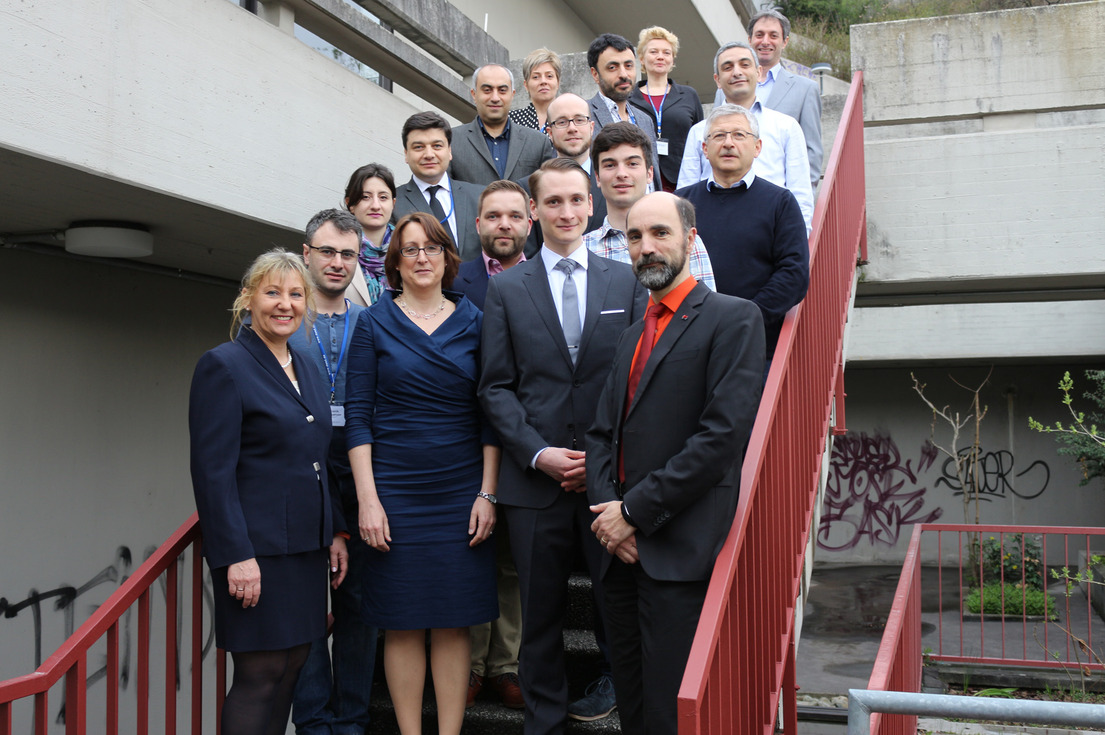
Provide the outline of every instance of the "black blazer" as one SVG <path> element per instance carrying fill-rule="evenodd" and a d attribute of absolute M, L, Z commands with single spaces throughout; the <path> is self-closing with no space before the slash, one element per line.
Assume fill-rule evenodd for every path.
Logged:
<path fill-rule="evenodd" d="M 479 309 L 483 311 L 489 278 L 483 258 L 479 258 L 462 263 L 450 289 L 462 293 Z"/>
<path fill-rule="evenodd" d="M 448 173 L 455 179 L 478 185 L 480 190 L 493 181 L 501 179 L 516 180 L 527 176 L 538 168 L 545 161 L 556 156 L 550 141 L 545 134 L 518 124 L 510 123 L 510 141 L 503 177 L 499 176 L 479 123 L 475 119 L 470 123 L 452 128 L 452 159 Z"/>
<path fill-rule="evenodd" d="M 498 490 L 501 504 L 531 508 L 547 508 L 564 492 L 558 483 L 546 474 L 528 466 L 536 453 L 547 446 L 583 449 L 585 431 L 591 424 L 598 397 L 613 359 L 617 335 L 644 315 L 646 295 L 629 266 L 588 253 L 586 313 L 576 365 L 572 365 L 542 259 L 538 256 L 489 279 L 482 334 L 479 395 L 485 414 L 504 445 Z"/>
<path fill-rule="evenodd" d="M 301 394 L 296 390 L 264 342 L 248 327 L 243 327 L 235 341 L 225 343 L 205 353 L 196 364 L 189 400 L 191 473 L 207 561 L 215 569 L 255 557 L 292 554 L 330 546 L 335 530 L 345 529 L 337 499 L 330 496 L 325 469 L 331 433 L 331 417 L 324 386 L 306 356 L 292 349 Z"/>
<path fill-rule="evenodd" d="M 450 179 L 450 192 L 453 198 L 459 240 L 456 244 L 462 262 L 479 257 L 481 249 L 478 233 L 475 222 L 478 212 L 478 200 L 483 188 L 455 179 Z M 417 211 L 432 213 L 429 204 L 413 179 L 397 188 L 393 218 L 397 221 L 404 215 Z M 447 224 L 443 223 L 447 233 L 452 234 Z"/>
<path fill-rule="evenodd" d="M 708 580 L 715 560 L 733 522 L 738 496 L 743 455 L 757 412 L 762 389 L 765 352 L 763 320 L 753 302 L 715 293 L 699 283 L 686 297 L 652 351 L 627 414 L 625 404 L 631 361 L 644 327 L 641 320 L 622 333 L 586 444 L 588 497 L 593 504 L 623 499 L 638 529 L 636 535 L 640 566 L 652 579 L 674 581 Z M 624 442 L 625 489 L 617 481 L 618 450 Z M 612 557 L 606 554 L 604 574 Z"/>
<path fill-rule="evenodd" d="M 695 88 L 671 82 L 671 87 L 661 109 L 663 125 L 662 130 L 663 137 L 669 142 L 668 155 L 659 157 L 660 168 L 665 178 L 674 184 L 678 181 L 678 175 L 690 127 L 704 119 L 702 103 Z M 643 111 L 652 121 L 654 132 L 657 121 L 657 115 L 650 101 L 644 97 L 642 90 L 647 81 L 640 81 L 632 92 L 628 101 L 636 108 Z"/>

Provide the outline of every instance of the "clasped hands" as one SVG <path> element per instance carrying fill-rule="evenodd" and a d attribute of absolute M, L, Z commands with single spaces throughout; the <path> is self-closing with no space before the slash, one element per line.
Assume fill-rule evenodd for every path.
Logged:
<path fill-rule="evenodd" d="M 608 553 L 615 555 L 626 564 L 635 564 L 639 559 L 635 534 L 636 529 L 625 520 L 621 511 L 622 501 L 610 501 L 590 506 L 590 510 L 598 515 L 591 525 L 592 531 Z"/>

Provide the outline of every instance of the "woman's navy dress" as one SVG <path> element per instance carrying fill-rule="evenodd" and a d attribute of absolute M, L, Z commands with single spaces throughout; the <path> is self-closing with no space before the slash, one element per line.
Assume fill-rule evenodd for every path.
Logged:
<path fill-rule="evenodd" d="M 469 518 L 482 483 L 484 438 L 477 396 L 481 312 L 460 294 L 446 294 L 457 303 L 455 311 L 429 336 L 394 304 L 390 291 L 360 316 L 351 342 L 347 380 L 347 436 L 349 447 L 372 443 L 372 464 L 377 493 L 387 517 L 391 535 L 390 552 L 370 549 L 360 573 L 364 575 L 363 615 L 367 624 L 392 630 L 461 627 L 488 622 L 498 617 L 493 544 L 490 540 L 470 549 Z"/>

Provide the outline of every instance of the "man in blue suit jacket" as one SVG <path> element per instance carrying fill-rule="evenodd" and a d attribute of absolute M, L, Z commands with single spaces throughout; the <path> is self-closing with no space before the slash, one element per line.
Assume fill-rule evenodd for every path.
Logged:
<path fill-rule="evenodd" d="M 531 210 L 543 224 L 544 244 L 538 256 L 495 276 L 488 285 L 481 346 L 482 371 L 479 390 L 482 407 L 504 445 L 497 498 L 505 510 L 521 588 L 523 627 L 520 675 L 526 702 L 525 734 L 564 733 L 568 714 L 568 692 L 562 636 L 570 572 L 576 554 L 582 551 L 597 587 L 602 550 L 589 529 L 593 519 L 585 495 L 586 472 L 583 439 L 611 363 L 616 336 L 642 316 L 645 294 L 629 266 L 593 255 L 583 246 L 582 237 L 590 211 L 590 177 L 574 160 L 559 157 L 542 165 L 533 179 Z"/>
<path fill-rule="evenodd" d="M 476 225 L 481 241 L 482 257 L 461 264 L 452 289 L 462 293 L 479 308 L 483 310 L 489 278 L 526 260 L 523 250 L 532 226 L 529 208 L 529 195 L 520 185 L 513 181 L 501 180 L 490 183 L 480 195 Z"/>

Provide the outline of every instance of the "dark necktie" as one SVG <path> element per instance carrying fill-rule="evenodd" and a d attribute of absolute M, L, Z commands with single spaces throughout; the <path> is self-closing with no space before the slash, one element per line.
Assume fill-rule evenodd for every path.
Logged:
<path fill-rule="evenodd" d="M 443 188 L 441 185 L 430 185 L 426 190 L 430 198 L 429 200 L 431 212 L 441 225 L 459 251 L 459 245 L 456 241 L 451 228 L 446 214 L 440 201 L 437 197 L 437 192 Z"/>
<path fill-rule="evenodd" d="M 625 412 L 627 415 L 641 378 L 644 368 L 647 363 L 653 347 L 659 318 L 667 307 L 662 303 L 657 303 L 649 306 L 644 321 L 644 326 L 636 358 L 633 362 L 629 379 L 625 407 Z M 618 477 L 620 482 L 625 483 L 624 458 L 624 443 L 619 441 L 618 466 Z"/>
<path fill-rule="evenodd" d="M 562 326 L 570 357 L 575 365 L 581 340 L 581 325 L 579 311 L 578 293 L 572 274 L 577 264 L 570 259 L 562 258 L 554 267 L 566 274 L 562 292 Z"/>

